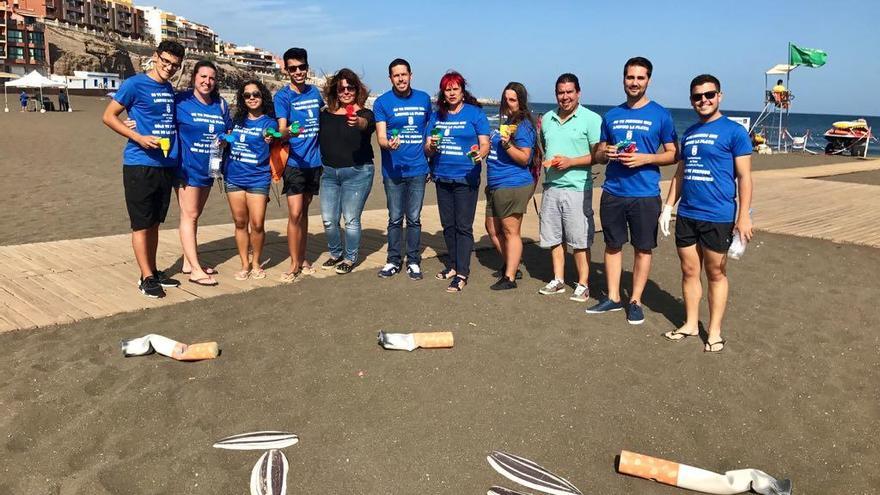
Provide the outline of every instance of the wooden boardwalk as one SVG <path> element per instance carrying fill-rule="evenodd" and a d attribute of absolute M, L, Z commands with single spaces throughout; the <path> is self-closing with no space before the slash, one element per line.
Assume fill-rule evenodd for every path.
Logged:
<path fill-rule="evenodd" d="M 270 259 L 265 280 L 235 281 L 232 275 L 239 267 L 230 225 L 203 226 L 198 230 L 203 262 L 218 267 L 220 286 L 202 287 L 186 282 L 186 276 L 177 277 L 183 284 L 180 289 L 170 289 L 164 299 L 147 299 L 136 290 L 137 268 L 131 251 L 129 234 L 0 247 L 0 332 L 66 323 L 250 290 L 255 288 L 279 285 L 278 278 L 287 267 L 286 220 L 273 220 L 266 223 L 267 238 L 264 259 Z M 880 169 L 880 160 L 823 166 L 756 172 L 755 223 L 759 230 L 880 247 L 880 225 L 877 214 L 880 209 L 880 186 L 816 180 L 811 177 Z M 375 271 L 386 262 L 385 231 L 387 211 L 371 210 L 363 213 L 362 262 L 354 269 Z M 444 250 L 437 206 L 425 205 L 422 217 L 424 257 L 433 257 Z M 160 267 L 172 267 L 172 273 L 181 266 L 177 230 L 161 230 L 158 258 Z M 324 235 L 310 235 L 308 259 L 318 266 L 327 257 Z M 474 231 L 479 240 L 477 249 L 491 247 L 483 229 L 485 203 L 481 201 L 477 208 Z M 538 240 L 538 220 L 531 207 L 522 227 L 525 240 Z M 320 216 L 310 216 L 310 232 L 322 231 Z M 598 212 L 599 189 L 593 195 L 594 211 Z M 332 272 L 318 269 L 314 277 L 328 277 Z"/>

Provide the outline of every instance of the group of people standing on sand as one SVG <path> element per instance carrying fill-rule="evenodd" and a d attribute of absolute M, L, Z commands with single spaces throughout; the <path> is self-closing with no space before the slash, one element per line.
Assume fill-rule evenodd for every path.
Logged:
<path fill-rule="evenodd" d="M 132 227 L 132 244 L 141 273 L 139 290 L 149 297 L 163 297 L 165 288 L 181 285 L 155 265 L 159 225 L 164 221 L 173 188 L 180 206 L 180 237 L 183 250 L 183 270 L 190 283 L 212 286 L 218 283 L 214 269 L 199 263 L 196 237 L 198 222 L 214 181 L 210 163 L 223 153 L 222 175 L 233 219 L 241 269 L 233 275 L 238 280 L 266 278 L 261 265 L 265 214 L 271 180 L 270 145 L 279 139 L 287 151 L 282 190 L 287 199 L 290 264 L 280 280 L 290 283 L 315 270 L 306 257 L 309 205 L 318 193 L 330 257 L 320 267 L 348 274 L 358 261 L 361 231 L 360 219 L 374 179 L 372 133 L 381 149 L 381 170 L 388 208 L 387 260 L 377 275 L 386 279 L 404 271 L 411 280 L 422 280 L 420 216 L 427 182 L 434 182 L 448 258 L 436 278 L 447 282 L 447 292 L 461 292 L 469 282 L 475 210 L 479 198 L 482 166 L 486 166 L 486 231 L 504 263 L 491 290 L 516 289 L 522 253 L 521 223 L 541 174 L 543 191 L 539 216 L 540 246 L 550 250 L 554 278 L 538 291 L 544 295 L 565 293 L 565 246 L 571 247 L 578 277 L 570 299 L 587 302 L 590 254 L 594 233 L 591 165 L 608 163 L 599 210 L 605 246 L 606 296 L 585 310 L 589 315 L 625 310 L 628 323 L 643 323 L 642 295 L 648 279 L 659 229 L 668 236 L 673 207 L 680 200 L 675 228 L 687 318 L 683 326 L 664 335 L 672 341 L 698 334 L 699 302 L 702 296 L 701 271 L 707 275 L 710 317 L 704 351 L 722 351 L 721 324 L 727 298 L 726 260 L 735 230 L 747 242 L 751 237 L 751 147 L 746 129 L 720 114 L 721 84 L 713 75 L 699 75 L 690 83 L 690 99 L 699 121 L 678 137 L 669 111 L 646 96 L 653 68 L 649 60 L 638 56 L 625 62 L 622 79 L 627 101 L 600 116 L 580 104 L 580 82 L 575 74 L 560 74 L 555 85 L 557 108 L 534 120 L 525 86 L 514 81 L 506 85 L 501 96 L 499 129 L 493 130 L 462 75 L 451 70 L 441 78 L 435 106 L 428 93 L 411 88 L 412 70 L 407 60 L 395 59 L 388 66 L 391 89 L 377 98 L 371 110 L 364 107 L 369 92 L 356 73 L 344 68 L 329 78 L 323 91 L 307 83 L 309 61 L 306 49 L 290 48 L 282 57 L 290 82 L 273 96 L 259 80 L 247 81 L 237 89 L 233 110 L 217 93 L 217 68 L 207 60 L 194 64 L 190 89 L 176 93 L 168 81 L 181 67 L 185 49 L 174 41 L 164 41 L 156 48 L 151 71 L 126 79 L 104 112 L 104 123 L 129 140 L 123 154 L 125 196 Z M 621 298 L 622 249 L 628 241 L 634 248 L 633 289 L 626 304 Z M 660 196 L 660 166 L 679 164 L 664 204 Z"/>

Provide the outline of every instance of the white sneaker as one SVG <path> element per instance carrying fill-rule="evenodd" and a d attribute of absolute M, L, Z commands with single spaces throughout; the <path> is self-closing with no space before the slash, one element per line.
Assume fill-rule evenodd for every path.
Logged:
<path fill-rule="evenodd" d="M 573 293 L 569 300 L 580 302 L 586 302 L 589 297 L 589 289 L 587 285 L 577 284 L 576 288 L 575 288 Z"/>
<path fill-rule="evenodd" d="M 554 279 L 538 291 L 541 295 L 549 295 L 563 293 L 566 291 L 564 282 L 560 280 Z"/>

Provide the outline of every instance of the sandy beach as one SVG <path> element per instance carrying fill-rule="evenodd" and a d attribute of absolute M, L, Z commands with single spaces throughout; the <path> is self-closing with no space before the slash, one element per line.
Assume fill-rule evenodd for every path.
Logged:
<path fill-rule="evenodd" d="M 493 450 L 504 450 L 530 458 L 574 483 L 586 494 L 664 494 L 693 493 L 614 473 L 614 458 L 623 448 L 720 472 L 751 467 L 794 480 L 795 494 L 873 494 L 880 485 L 880 414 L 877 397 L 880 316 L 873 309 L 880 294 L 880 251 L 873 248 L 760 232 L 742 260 L 730 262 L 731 289 L 725 328 L 727 347 L 722 354 L 705 354 L 698 338 L 669 343 L 659 335 L 683 322 L 679 264 L 672 239 L 661 239 L 645 298 L 646 324 L 629 327 L 622 313 L 585 316 L 584 304 L 535 293 L 551 276 L 549 256 L 535 245 L 525 246 L 525 276 L 517 290 L 498 293 L 487 290 L 501 261 L 490 251 L 475 252 L 471 282 L 462 294 L 448 295 L 437 280 L 378 279 L 372 271 L 247 292 L 65 325 L 0 334 L 0 438 L 3 454 L 0 494 L 246 494 L 251 468 L 261 453 L 221 451 L 210 446 L 225 435 L 275 428 L 299 434 L 301 442 L 284 450 L 290 462 L 289 493 L 329 494 L 483 494 L 493 483 L 516 488 L 491 470 L 484 457 Z M 99 116 L 106 101 L 73 98 L 73 114 L 0 114 L 0 163 L 7 214 L 0 220 L 0 246 L 125 233 L 129 226 L 122 199 L 120 152 L 123 142 L 102 126 Z M 217 340 L 224 352 L 217 360 L 183 364 L 160 356 L 122 358 L 119 341 L 156 332 L 187 342 Z M 378 330 L 401 332 L 451 330 L 457 341 L 451 350 L 384 351 L 374 342 Z M 831 156 L 755 156 L 756 171 L 850 161 Z M 597 298 L 605 289 L 601 234 L 597 235 L 591 263 L 591 295 Z M 213 192 L 203 219 L 204 225 L 229 223 L 228 208 L 220 191 Z M 877 171 L 828 178 L 870 185 L 880 185 Z M 379 174 L 367 208 L 384 209 L 385 200 Z M 429 276 L 442 267 L 438 259 L 427 259 L 423 266 Z M 283 218 L 287 213 L 275 204 L 269 218 Z M 176 209 L 171 210 L 166 228 L 176 227 Z M 631 273 L 625 272 L 623 286 L 629 291 Z"/>

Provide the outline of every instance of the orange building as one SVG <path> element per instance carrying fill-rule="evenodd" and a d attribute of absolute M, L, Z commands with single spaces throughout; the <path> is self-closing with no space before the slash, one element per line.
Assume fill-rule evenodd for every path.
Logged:
<path fill-rule="evenodd" d="M 0 0 L 0 72 L 6 72 L 21 75 L 37 70 L 45 75 L 48 71 L 49 63 L 49 52 L 44 30 L 40 15 L 36 12 L 28 9 L 27 0 L 18 0 L 8 1 Z"/>

